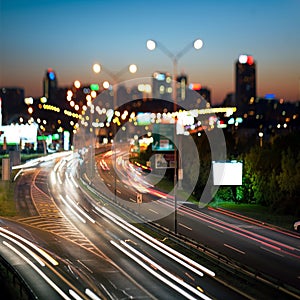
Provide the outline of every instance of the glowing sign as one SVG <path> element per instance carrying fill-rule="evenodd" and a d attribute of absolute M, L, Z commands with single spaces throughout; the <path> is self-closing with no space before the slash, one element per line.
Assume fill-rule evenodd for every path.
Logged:
<path fill-rule="evenodd" d="M 151 113 L 138 113 L 137 116 L 137 124 L 141 126 L 143 126 L 150 125 L 151 123 Z"/>
<path fill-rule="evenodd" d="M 190 84 L 189 85 L 189 89 L 197 91 L 201 90 L 201 84 L 199 83 L 192 83 Z"/>
<path fill-rule="evenodd" d="M 153 76 L 156 80 L 160 81 L 164 81 L 166 77 L 167 76 L 163 73 L 154 73 L 154 76 Z"/>
<path fill-rule="evenodd" d="M 175 131 L 174 124 L 154 124 L 153 127 L 153 131 L 152 133 L 153 137 L 152 150 L 155 151 L 174 151 L 175 148 L 173 143 L 174 139 L 174 135 Z"/>
<path fill-rule="evenodd" d="M 252 56 L 243 54 L 239 56 L 239 63 L 244 64 L 252 65 L 254 64 L 254 60 Z"/>
<path fill-rule="evenodd" d="M 48 76 L 50 80 L 55 80 L 55 73 L 51 70 L 53 69 L 48 69 Z"/>
<path fill-rule="evenodd" d="M 66 151 L 70 149 L 70 132 L 68 131 L 64 131 L 63 134 L 63 149 Z"/>
<path fill-rule="evenodd" d="M 35 143 L 37 139 L 37 126 L 33 124 L 29 125 L 29 124 L 18 124 L 14 125 L 10 125 L 0 126 L 0 131 L 4 133 L 0 136 L 0 144 L 2 144 L 3 146 L 4 140 L 4 136 L 6 139 L 7 144 L 20 144 L 20 141 L 23 141 L 25 143 Z"/>
<path fill-rule="evenodd" d="M 91 90 L 94 91 L 99 91 L 99 89 L 100 89 L 98 84 L 91 84 L 90 87 Z"/>
<path fill-rule="evenodd" d="M 275 94 L 271 93 L 269 93 L 265 95 L 265 99 L 266 99 L 270 100 L 275 99 Z"/>
<path fill-rule="evenodd" d="M 167 154 L 155 154 L 155 168 L 159 169 L 174 168 L 175 166 L 175 158 L 174 153 L 171 153 Z"/>

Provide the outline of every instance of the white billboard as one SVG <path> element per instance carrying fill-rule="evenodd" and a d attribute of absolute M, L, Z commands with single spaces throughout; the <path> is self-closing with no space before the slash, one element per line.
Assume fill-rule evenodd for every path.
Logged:
<path fill-rule="evenodd" d="M 32 125 L 26 124 L 14 124 L 16 125 L 12 125 L 0 126 L 0 130 L 2 134 L 0 136 L 0 145 L 3 145 L 4 141 L 4 136 L 6 139 L 6 143 L 9 144 L 19 144 L 21 140 L 26 143 L 35 143 L 37 140 L 37 125 L 35 124 L 30 124 Z"/>
<path fill-rule="evenodd" d="M 243 166 L 243 162 L 232 161 L 226 162 L 214 161 L 212 162 L 213 172 L 213 183 L 214 185 L 223 186 L 221 185 L 229 186 L 233 186 L 242 185 Z"/>

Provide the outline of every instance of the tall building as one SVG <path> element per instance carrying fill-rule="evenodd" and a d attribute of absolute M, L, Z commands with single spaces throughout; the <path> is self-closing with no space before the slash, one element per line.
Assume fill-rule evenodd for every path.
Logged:
<path fill-rule="evenodd" d="M 190 83 L 189 85 L 189 89 L 194 91 L 198 93 L 193 93 L 192 95 L 198 94 L 201 96 L 196 97 L 194 105 L 192 108 L 209 108 L 211 103 L 211 90 L 206 87 L 201 87 L 203 86 L 199 83 Z"/>
<path fill-rule="evenodd" d="M 20 117 L 23 117 L 27 115 L 27 107 L 24 101 L 24 90 L 23 88 L 15 87 L 2 87 L 1 89 L 0 87 L 1 113 L 1 125 L 9 125 L 12 123 L 17 123 Z"/>
<path fill-rule="evenodd" d="M 43 81 L 43 96 L 47 98 L 47 102 L 51 103 L 52 104 L 56 104 L 57 84 L 57 80 L 55 72 L 50 68 L 46 71 Z"/>
<path fill-rule="evenodd" d="M 252 56 L 243 54 L 239 56 L 239 58 L 236 63 L 236 95 L 235 100 L 236 98 L 236 104 L 239 114 L 242 114 L 247 111 L 248 106 L 251 101 L 256 98 L 256 65 L 254 60 Z"/>
<path fill-rule="evenodd" d="M 170 100 L 172 97 L 172 78 L 170 74 L 169 73 L 155 72 L 152 76 L 152 83 L 153 81 L 152 88 L 153 98 L 158 99 L 163 99 Z"/>
<path fill-rule="evenodd" d="M 186 91 L 188 80 L 187 75 L 185 74 L 181 74 L 181 75 L 177 77 L 177 100 L 180 101 L 185 101 L 186 97 Z"/>

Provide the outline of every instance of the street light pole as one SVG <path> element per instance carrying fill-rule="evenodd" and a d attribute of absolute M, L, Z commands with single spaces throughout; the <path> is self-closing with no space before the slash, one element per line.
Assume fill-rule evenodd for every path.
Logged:
<path fill-rule="evenodd" d="M 115 115 L 115 111 L 117 108 L 117 87 L 120 76 L 128 70 L 129 72 L 133 74 L 137 72 L 137 67 L 134 63 L 130 65 L 125 67 L 118 72 L 114 73 L 109 70 L 105 68 L 101 65 L 97 63 L 95 63 L 92 68 L 95 73 L 99 73 L 102 71 L 109 75 L 113 81 L 113 110 L 114 112 L 112 121 Z M 116 154 L 116 147 L 115 138 L 117 130 L 116 128 L 116 124 L 113 124 L 113 148 L 115 169 L 116 171 L 116 159 L 117 161 Z M 117 195 L 117 179 L 115 174 L 114 179 L 114 199 L 116 203 Z M 108 85 L 109 87 L 109 83 L 107 81 Z"/>
<path fill-rule="evenodd" d="M 185 46 L 182 50 L 175 54 L 162 44 L 154 40 L 149 39 L 146 43 L 147 49 L 151 51 L 155 50 L 155 48 L 159 48 L 163 53 L 171 59 L 173 67 L 172 95 L 174 106 L 175 123 L 174 130 L 174 140 L 176 136 L 176 122 L 177 100 L 177 68 L 179 59 L 191 49 L 193 48 L 197 50 L 201 49 L 203 46 L 203 40 L 199 39 L 194 40 L 192 47 L 190 43 Z M 182 161 L 180 156 L 178 162 L 178 167 L 177 164 L 177 151 L 174 147 L 174 160 L 175 164 L 174 171 L 174 186 L 173 190 L 174 194 L 174 231 L 177 235 L 177 215 L 178 201 L 176 193 L 177 187 L 178 182 L 178 188 L 182 188 L 182 174 L 183 176 L 182 167 Z M 181 142 L 179 139 L 178 147 L 181 148 Z M 179 172 L 177 176 L 178 170 Z"/>
<path fill-rule="evenodd" d="M 176 78 L 177 76 L 177 67 L 179 59 L 191 49 L 193 48 L 197 50 L 201 49 L 203 46 L 203 41 L 200 39 L 195 39 L 192 46 L 190 42 L 180 51 L 176 54 L 172 52 L 165 46 L 161 43 L 150 39 L 149 41 L 148 39 L 146 45 L 148 50 L 152 51 L 158 48 L 167 56 L 171 59 L 173 67 L 173 86 L 172 93 L 174 102 L 178 101 L 177 100 Z"/>

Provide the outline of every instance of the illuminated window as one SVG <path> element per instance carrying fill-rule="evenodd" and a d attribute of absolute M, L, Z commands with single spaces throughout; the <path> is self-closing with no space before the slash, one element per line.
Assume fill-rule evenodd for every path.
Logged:
<path fill-rule="evenodd" d="M 164 94 L 165 92 L 165 88 L 162 84 L 161 86 L 160 84 L 159 91 L 160 94 Z"/>

